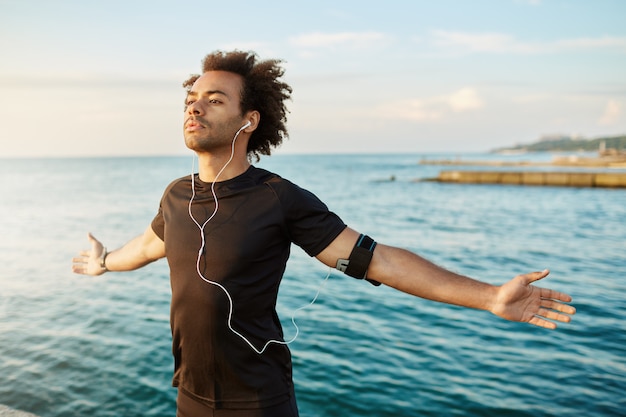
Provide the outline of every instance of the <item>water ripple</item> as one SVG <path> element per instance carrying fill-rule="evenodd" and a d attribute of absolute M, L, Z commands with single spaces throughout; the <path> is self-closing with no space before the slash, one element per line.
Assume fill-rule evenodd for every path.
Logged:
<path fill-rule="evenodd" d="M 626 317 L 626 266 L 626 192 L 616 190 L 457 185 L 413 182 L 414 178 L 433 176 L 433 167 L 418 166 L 416 156 L 276 156 L 264 164 L 319 195 L 350 224 L 384 242 L 414 250 L 453 270 L 499 284 L 519 273 L 550 267 L 552 273 L 544 284 L 572 293 L 578 312 L 574 322 L 554 332 L 497 319 L 489 314 L 417 299 L 333 273 L 316 303 L 296 316 L 302 335 L 292 344 L 294 372 L 301 415 L 308 417 L 356 416 L 621 416 L 626 408 Z M 103 237 L 112 247 L 127 241 L 129 230 L 141 231 L 154 215 L 162 190 L 170 179 L 187 174 L 188 160 L 179 158 L 86 159 L 82 160 L 46 160 L 31 164 L 4 161 L 0 168 L 0 228 L 3 232 L 0 254 L 0 403 L 49 417 L 74 416 L 173 416 L 175 392 L 170 386 L 173 365 L 170 353 L 168 270 L 163 262 L 132 273 L 93 278 L 76 277 L 69 272 L 69 260 L 84 243 L 88 229 Z M 294 333 L 290 318 L 295 309 L 309 303 L 328 271 L 295 248 L 280 293 L 278 309 L 287 335 Z M 91 170 L 110 173 L 83 187 L 78 179 Z M 394 174 L 396 182 L 377 182 Z M 45 211 L 34 201 L 46 201 Z"/>

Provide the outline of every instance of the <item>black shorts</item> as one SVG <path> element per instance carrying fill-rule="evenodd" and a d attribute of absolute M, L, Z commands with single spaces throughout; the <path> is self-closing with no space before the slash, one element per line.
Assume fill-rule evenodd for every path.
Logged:
<path fill-rule="evenodd" d="M 177 402 L 177 410 L 176 417 L 299 417 L 295 396 L 293 394 L 290 399 L 280 404 L 261 409 L 214 409 L 196 401 L 178 389 Z"/>

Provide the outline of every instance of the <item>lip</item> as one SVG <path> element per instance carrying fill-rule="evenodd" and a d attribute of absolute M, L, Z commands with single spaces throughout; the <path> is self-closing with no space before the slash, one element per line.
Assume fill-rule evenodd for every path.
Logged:
<path fill-rule="evenodd" d="M 185 123 L 185 130 L 188 131 L 195 131 L 199 130 L 204 129 L 205 126 L 194 119 L 191 119 Z"/>

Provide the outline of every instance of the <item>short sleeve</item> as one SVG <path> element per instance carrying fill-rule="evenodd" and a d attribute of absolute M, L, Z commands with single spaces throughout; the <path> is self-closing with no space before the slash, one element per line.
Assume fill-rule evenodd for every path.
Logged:
<path fill-rule="evenodd" d="M 282 178 L 278 178 L 268 182 L 270 186 L 280 201 L 287 228 L 291 241 L 300 247 L 310 256 L 316 256 L 328 246 L 346 227 L 345 223 L 318 198 L 312 193 Z"/>
<path fill-rule="evenodd" d="M 165 225 L 162 207 L 160 206 L 158 211 L 156 215 L 152 221 L 151 224 L 152 229 L 157 236 L 162 240 L 164 241 L 164 235 Z"/>

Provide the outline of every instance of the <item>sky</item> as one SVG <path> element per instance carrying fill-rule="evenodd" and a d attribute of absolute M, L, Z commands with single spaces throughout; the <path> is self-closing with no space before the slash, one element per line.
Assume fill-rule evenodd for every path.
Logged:
<path fill-rule="evenodd" d="M 626 0 L 506 0 L 306 1 L 267 1 L 55 0 L 0 0 L 0 157 L 71 157 L 96 156 L 183 155 L 190 153 L 183 145 L 182 128 L 184 91 L 181 84 L 190 74 L 200 73 L 202 57 L 215 50 L 252 50 L 262 59 L 282 59 L 285 70 L 284 80 L 294 88 L 288 116 L 289 138 L 276 153 L 395 153 L 484 152 L 553 135 L 569 135 L 591 138 L 626 134 Z"/>

